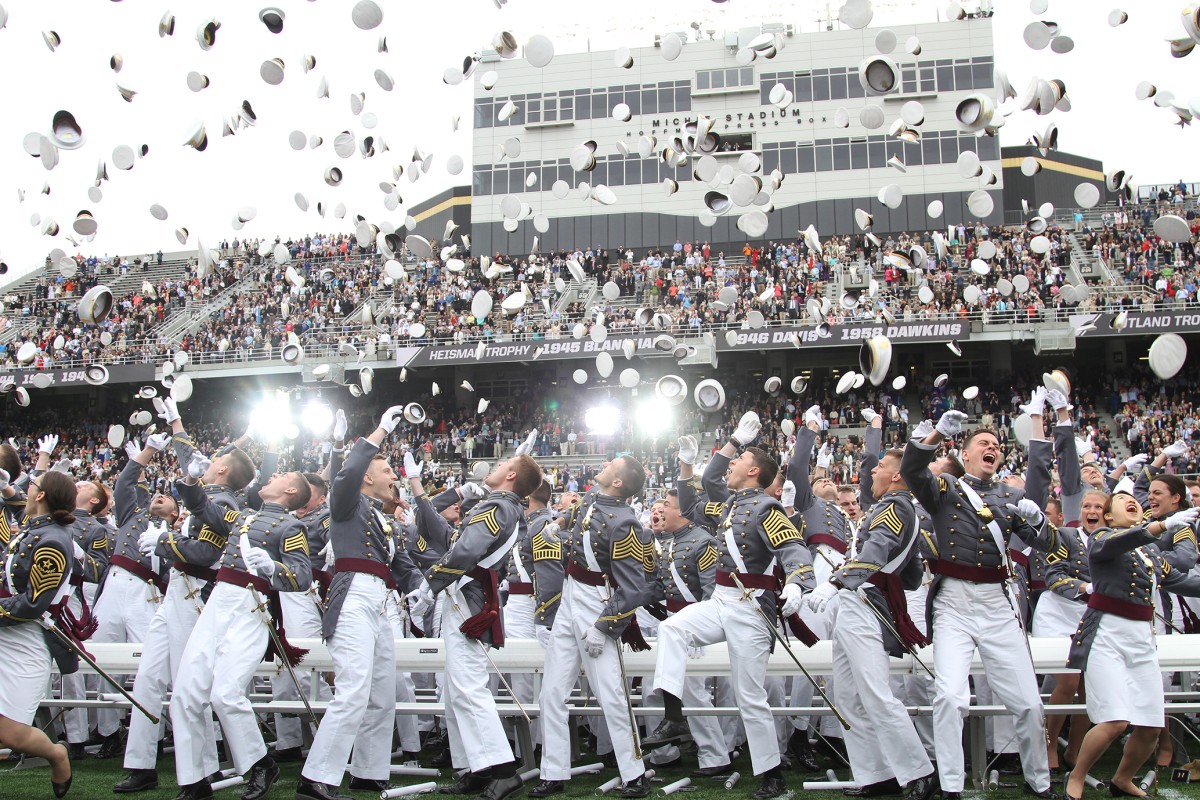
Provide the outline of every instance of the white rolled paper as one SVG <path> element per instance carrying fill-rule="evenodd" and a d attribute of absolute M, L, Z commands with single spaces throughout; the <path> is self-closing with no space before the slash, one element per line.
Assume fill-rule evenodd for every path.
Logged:
<path fill-rule="evenodd" d="M 528 782 L 540 774 L 540 768 L 534 768 L 520 774 L 523 782 Z"/>
<path fill-rule="evenodd" d="M 212 783 L 210 789 L 215 792 L 227 788 L 243 785 L 245 782 L 245 778 L 241 776 L 234 776 Z"/>
<path fill-rule="evenodd" d="M 601 763 L 595 763 L 572 768 L 570 771 L 572 777 L 583 774 L 600 772 L 604 769 L 604 765 Z"/>
<path fill-rule="evenodd" d="M 386 790 L 380 793 L 381 800 L 388 800 L 392 798 L 425 793 L 436 791 L 437 787 L 437 782 L 426 782 L 408 786 L 395 788 Z"/>
<path fill-rule="evenodd" d="M 835 790 L 854 789 L 859 788 L 860 784 L 850 781 L 819 781 L 813 782 L 805 781 L 802 785 L 803 791 L 812 791 Z"/>
<path fill-rule="evenodd" d="M 432 768 L 423 768 L 418 766 L 400 765 L 394 765 L 390 767 L 390 774 L 395 775 L 420 776 L 429 777 L 438 777 L 442 774 L 440 770 Z"/>
<path fill-rule="evenodd" d="M 622 784 L 622 780 L 619 775 L 599 785 L 596 790 L 596 795 L 603 795 L 616 788 Z"/>
<path fill-rule="evenodd" d="M 660 788 L 659 792 L 663 795 L 669 795 L 691 785 L 691 779 L 686 777 L 678 781 L 666 785 Z"/>

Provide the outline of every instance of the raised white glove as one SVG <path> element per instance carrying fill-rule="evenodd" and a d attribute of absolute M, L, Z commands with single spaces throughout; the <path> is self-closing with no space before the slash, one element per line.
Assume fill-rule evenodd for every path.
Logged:
<path fill-rule="evenodd" d="M 818 585 L 815 589 L 806 596 L 805 602 L 810 609 L 815 613 L 821 613 L 832 599 L 837 595 L 838 589 L 835 585 L 827 581 Z"/>
<path fill-rule="evenodd" d="M 803 604 L 803 592 L 800 586 L 794 583 L 789 583 L 783 587 L 781 598 L 783 602 L 781 612 L 784 617 L 789 617 L 799 612 Z"/>
<path fill-rule="evenodd" d="M 830 468 L 832 461 L 832 454 L 827 443 L 822 445 L 818 453 L 816 461 L 817 467 L 828 470 Z"/>
<path fill-rule="evenodd" d="M 403 418 L 404 406 L 400 405 L 396 405 L 387 409 L 383 414 L 379 423 L 379 427 L 389 434 L 391 434 Z"/>
<path fill-rule="evenodd" d="M 924 420 L 913 429 L 910 439 L 921 441 L 925 439 L 935 430 L 931 420 Z"/>
<path fill-rule="evenodd" d="M 54 434 L 47 434 L 38 440 L 38 450 L 39 454 L 51 455 L 59 442 L 59 436 Z"/>
<path fill-rule="evenodd" d="M 71 460 L 67 458 L 61 459 L 51 466 L 49 471 L 60 472 L 60 473 L 69 474 L 73 465 Z"/>
<path fill-rule="evenodd" d="M 331 569 L 335 564 L 336 558 L 331 541 L 327 541 L 323 548 L 319 551 L 318 555 L 323 556 L 326 569 L 327 570 Z"/>
<path fill-rule="evenodd" d="M 1044 386 L 1039 386 L 1034 389 L 1028 402 L 1019 406 L 1022 411 L 1032 416 L 1038 416 L 1043 415 L 1047 396 L 1047 391 Z"/>
<path fill-rule="evenodd" d="M 151 434 L 146 440 L 146 447 L 158 451 L 162 451 L 172 439 L 171 433 L 162 433 L 160 434 Z"/>
<path fill-rule="evenodd" d="M 705 654 L 705 650 L 703 646 L 693 645 L 687 645 L 687 657 L 692 660 L 702 658 Z"/>
<path fill-rule="evenodd" d="M 421 584 L 407 595 L 411 617 L 415 619 L 423 619 L 433 607 L 435 599 L 431 588 L 426 580 L 422 579 Z"/>
<path fill-rule="evenodd" d="M 1149 454 L 1142 453 L 1130 457 L 1123 462 L 1126 472 L 1137 472 L 1144 466 L 1149 459 Z"/>
<path fill-rule="evenodd" d="M 344 410 L 338 409 L 335 413 L 335 418 L 332 430 L 332 440 L 335 442 L 344 442 L 348 431 L 348 424 Z"/>
<path fill-rule="evenodd" d="M 686 435 L 678 438 L 678 458 L 681 463 L 690 465 L 694 465 L 699 451 L 699 444 L 696 436 Z"/>
<path fill-rule="evenodd" d="M 124 445 L 124 450 L 128 458 L 132 459 L 140 453 L 141 449 L 136 442 L 136 440 L 131 440 Z"/>
<path fill-rule="evenodd" d="M 1185 528 L 1194 526 L 1198 517 L 1200 517 L 1200 508 L 1195 507 L 1176 512 L 1167 517 L 1162 521 L 1166 528 L 1166 533 L 1172 533 Z"/>
<path fill-rule="evenodd" d="M 410 478 L 419 478 L 421 474 L 420 466 L 414 457 L 412 451 L 405 451 L 403 457 L 403 466 L 405 477 Z"/>
<path fill-rule="evenodd" d="M 257 547 L 250 547 L 245 550 L 244 559 L 248 567 L 262 577 L 269 579 L 274 573 L 277 565 L 265 549 Z"/>
<path fill-rule="evenodd" d="M 1028 498 L 1022 498 L 1015 504 L 1007 504 L 1006 506 L 1011 512 L 1020 517 L 1027 523 L 1035 528 L 1039 527 L 1042 523 L 1044 519 L 1043 512 L 1034 501 Z"/>
<path fill-rule="evenodd" d="M 756 412 L 751 411 L 745 413 L 740 419 L 737 427 L 733 433 L 731 438 L 738 444 L 743 447 L 750 445 L 757 437 L 761 428 L 761 422 Z"/>
<path fill-rule="evenodd" d="M 167 425 L 171 425 L 173 422 L 181 419 L 180 415 L 177 408 L 177 404 L 174 398 L 168 397 L 163 400 L 162 410 L 156 415 L 163 420 Z"/>
<path fill-rule="evenodd" d="M 1178 440 L 1162 449 L 1161 453 L 1169 459 L 1174 459 L 1184 456 L 1188 451 L 1188 445 L 1182 440 Z"/>
<path fill-rule="evenodd" d="M 10 483 L 10 476 L 8 472 L 0 468 L 0 490 L 2 490 L 9 487 Z"/>
<path fill-rule="evenodd" d="M 873 421 L 875 419 L 880 416 L 873 408 L 865 408 L 860 411 L 862 418 L 870 425 Z"/>
<path fill-rule="evenodd" d="M 584 638 L 586 651 L 590 657 L 597 658 L 601 655 L 608 640 L 607 636 L 593 626 L 588 628 Z"/>
<path fill-rule="evenodd" d="M 537 625 L 535 628 L 535 635 L 538 642 L 545 650 L 549 649 L 551 637 L 551 628 L 543 625 Z"/>
<path fill-rule="evenodd" d="M 212 461 L 200 452 L 194 452 L 187 467 L 187 473 L 190 478 L 195 479 L 200 479 L 208 470 L 211 467 Z"/>
<path fill-rule="evenodd" d="M 138 541 L 138 548 L 140 553 L 146 557 L 153 555 L 158 543 L 159 538 L 164 531 L 156 527 L 151 527 L 140 535 Z"/>
<path fill-rule="evenodd" d="M 75 560 L 82 562 L 85 557 L 85 553 L 81 546 L 74 539 L 72 542 L 73 552 L 73 556 Z"/>
<path fill-rule="evenodd" d="M 790 508 L 794 507 L 796 495 L 796 487 L 792 480 L 786 480 L 783 484 L 780 501 L 785 508 Z"/>
<path fill-rule="evenodd" d="M 548 522 L 541 530 L 541 536 L 547 544 L 555 545 L 561 543 L 560 530 L 560 526 L 555 522 Z"/>
<path fill-rule="evenodd" d="M 1065 394 L 1058 390 L 1054 389 L 1047 392 L 1047 398 L 1050 404 L 1055 411 L 1065 409 L 1070 410 L 1073 408 L 1070 404 Z"/>
<path fill-rule="evenodd" d="M 1094 445 L 1090 436 L 1086 439 L 1075 438 L 1075 443 L 1077 455 L 1078 458 L 1086 461 L 1086 456 L 1092 452 Z"/>
<path fill-rule="evenodd" d="M 515 453 L 518 456 L 531 454 L 538 438 L 538 431 L 535 429 L 530 431 L 527 437 L 521 444 L 517 446 Z"/>
<path fill-rule="evenodd" d="M 482 486 L 477 483 L 465 483 L 459 488 L 463 499 L 471 499 L 478 500 L 483 498 L 488 492 Z"/>
<path fill-rule="evenodd" d="M 821 410 L 819 405 L 811 405 L 804 413 L 804 423 L 806 426 L 815 422 L 819 431 L 822 427 L 822 417 Z"/>
<path fill-rule="evenodd" d="M 961 433 L 963 424 L 967 418 L 966 414 L 960 411 L 954 410 L 949 410 L 942 415 L 935 427 L 935 429 L 947 439 L 953 438 Z"/>

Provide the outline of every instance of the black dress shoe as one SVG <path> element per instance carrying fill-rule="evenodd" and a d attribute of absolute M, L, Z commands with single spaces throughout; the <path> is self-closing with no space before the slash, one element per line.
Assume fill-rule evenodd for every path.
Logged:
<path fill-rule="evenodd" d="M 260 800 L 265 797 L 280 775 L 280 770 L 277 764 L 269 757 L 265 757 L 253 766 L 246 780 L 245 789 L 242 796 L 243 800 Z"/>
<path fill-rule="evenodd" d="M 992 763 L 992 769 L 996 770 L 1003 775 L 1013 775 L 1020 774 L 1022 771 L 1019 754 L 1014 753 L 1005 753 L 997 756 Z"/>
<path fill-rule="evenodd" d="M 95 755 L 96 759 L 107 759 L 114 758 L 123 754 L 124 750 L 124 742 L 120 731 L 118 731 L 104 738 L 99 749 Z"/>
<path fill-rule="evenodd" d="M 174 800 L 210 800 L 213 796 L 213 792 L 210 785 L 207 780 L 206 780 L 180 787 L 180 791 Z"/>
<path fill-rule="evenodd" d="M 1022 790 L 1024 794 L 1040 798 L 1043 800 L 1059 800 L 1058 796 L 1049 788 L 1040 792 L 1035 790 L 1026 782 L 1024 782 Z"/>
<path fill-rule="evenodd" d="M 1108 783 L 1110 795 L 1114 797 L 1142 797 L 1139 795 L 1135 795 L 1124 790 L 1112 783 Z"/>
<path fill-rule="evenodd" d="M 156 770 L 152 769 L 131 769 L 125 777 L 113 787 L 113 793 L 132 793 L 159 788 L 159 781 Z"/>
<path fill-rule="evenodd" d="M 304 755 L 300 746 L 286 748 L 276 749 L 272 757 L 276 763 L 285 763 L 300 762 L 304 760 Z"/>
<path fill-rule="evenodd" d="M 650 781 L 644 773 L 635 780 L 626 782 L 623 787 L 619 790 L 618 795 L 622 798 L 643 798 L 649 795 L 651 788 Z"/>
<path fill-rule="evenodd" d="M 657 727 L 641 744 L 646 749 L 654 749 L 668 745 L 691 740 L 692 736 L 686 722 L 680 722 L 664 719 Z"/>
<path fill-rule="evenodd" d="M 510 776 L 491 780 L 478 796 L 477 800 L 503 800 L 518 793 L 522 790 L 524 783 L 519 775 L 515 774 Z"/>
<path fill-rule="evenodd" d="M 341 794 L 338 786 L 315 782 L 302 777 L 298 781 L 295 793 L 295 800 L 352 800 L 348 796 Z"/>
<path fill-rule="evenodd" d="M 894 777 L 886 780 L 843 790 L 843 795 L 851 797 L 876 797 L 894 795 L 901 795 L 903 791 Z"/>
<path fill-rule="evenodd" d="M 799 771 L 806 773 L 822 773 L 822 767 L 816 756 L 808 739 L 808 730 L 795 730 L 789 740 L 788 745 L 788 752 L 795 767 Z"/>
<path fill-rule="evenodd" d="M 429 760 L 429 766 L 436 768 L 443 768 L 452 766 L 452 755 L 448 747 L 437 752 L 435 756 Z"/>
<path fill-rule="evenodd" d="M 616 769 L 618 766 L 614 750 L 609 752 L 599 755 L 600 761 L 605 768 L 612 769 Z"/>
<path fill-rule="evenodd" d="M 930 800 L 938 785 L 938 777 L 936 772 L 932 772 L 927 775 L 912 781 L 907 786 L 905 796 L 905 800 Z"/>
<path fill-rule="evenodd" d="M 551 780 L 541 780 L 538 785 L 527 791 L 527 796 L 539 798 L 544 797 L 564 792 L 566 781 Z"/>
<path fill-rule="evenodd" d="M 690 777 L 695 778 L 712 778 L 723 777 L 731 774 L 733 770 L 731 763 L 720 766 L 698 768 L 690 773 Z"/>
<path fill-rule="evenodd" d="M 492 780 L 491 770 L 487 769 L 478 773 L 467 772 L 460 776 L 455 783 L 440 787 L 436 790 L 441 794 L 470 795 L 482 791 Z"/>
<path fill-rule="evenodd" d="M 961 792 L 942 792 L 942 800 L 961 800 Z"/>
<path fill-rule="evenodd" d="M 386 780 L 380 780 L 351 777 L 348 787 L 351 791 L 356 791 L 380 793 L 394 787 Z"/>
<path fill-rule="evenodd" d="M 67 743 L 68 758 L 73 761 L 86 759 L 87 755 L 85 743 Z"/>
<path fill-rule="evenodd" d="M 782 775 L 769 772 L 764 774 L 763 779 L 759 787 L 752 795 L 753 800 L 770 800 L 785 794 L 788 790 L 786 782 Z"/>

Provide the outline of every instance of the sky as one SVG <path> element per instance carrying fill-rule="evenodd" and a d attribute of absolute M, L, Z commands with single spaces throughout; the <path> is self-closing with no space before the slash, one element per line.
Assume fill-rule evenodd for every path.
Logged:
<path fill-rule="evenodd" d="M 354 214 L 402 226 L 408 207 L 469 178 L 469 167 L 456 177 L 447 173 L 446 160 L 455 153 L 470 165 L 471 81 L 447 86 L 441 76 L 506 29 L 522 42 L 538 32 L 552 38 L 559 53 L 651 45 L 655 32 L 688 31 L 692 22 L 724 32 L 765 22 L 785 22 L 811 33 L 837 14 L 839 2 L 762 0 L 613 0 L 587 5 L 571 0 L 468 0 L 381 0 L 382 24 L 363 31 L 352 22 L 352 0 L 276 0 L 286 16 L 282 33 L 273 35 L 258 19 L 259 5 L 241 0 L 166 3 L 141 0 L 0 0 L 8 21 L 0 31 L 0 165 L 0 260 L 10 267 L 3 283 L 37 267 L 56 246 L 71 254 L 124 255 L 178 251 L 237 237 L 272 239 L 318 232 L 351 232 Z M 1114 30 L 1106 20 L 1116 3 L 1052 0 L 1040 18 L 1057 22 L 1077 46 L 1068 54 L 1029 50 L 1020 34 L 1036 17 L 1026 0 L 993 0 L 996 58 L 1019 92 L 1033 76 L 1065 80 L 1073 108 L 1044 117 L 1014 111 L 1001 132 L 1002 145 L 1017 145 L 1054 120 L 1061 150 L 1102 159 L 1107 169 L 1124 168 L 1141 184 L 1200 179 L 1193 154 L 1200 122 L 1186 129 L 1173 125 L 1175 114 L 1134 97 L 1134 86 L 1145 79 L 1200 107 L 1200 89 L 1194 89 L 1200 53 L 1174 60 L 1165 39 L 1182 35 L 1182 0 L 1145 0 L 1125 6 L 1130 21 Z M 83 147 L 62 151 L 52 171 L 22 149 L 29 133 L 47 134 L 56 111 L 70 110 L 84 131 Z M 924 0 L 879 0 L 871 28 L 941 18 L 947 3 Z M 389 149 L 368 159 L 336 156 L 332 140 L 341 131 L 382 137 Z M 87 209 L 99 224 L 95 240 L 74 245 L 66 240 L 78 212 Z M 223 138 L 221 125 L 248 99 L 258 123 Z M 119 145 L 150 148 L 127 172 L 112 165 L 112 150 Z M 275 87 L 259 78 L 260 64 L 276 57 L 284 62 L 284 80 Z M 213 18 L 221 23 L 213 48 L 203 51 L 196 41 L 197 28 Z M 410 183 L 414 147 L 434 156 L 431 170 Z M 320 148 L 294 151 L 288 143 L 292 131 L 324 138 Z M 183 145 L 201 122 L 208 131 L 209 147 L 201 153 Z M 101 159 L 109 164 L 99 203 L 87 197 Z M 388 211 L 380 184 L 395 182 L 402 204 Z M 176 17 L 174 36 L 159 37 L 158 22 L 169 7 Z M 60 236 L 48 237 L 30 223 L 33 216 L 58 222 Z M 185 83 L 193 70 L 209 77 L 209 87 L 196 94 Z M 328 187 L 322 177 L 334 165 L 345 174 L 340 186 Z M 256 211 L 240 232 L 232 227 L 240 209 Z M 384 70 L 396 84 L 390 92 L 380 87 L 374 72 Z M 352 114 L 350 95 L 365 93 L 363 114 Z M 42 32 L 53 30 L 62 41 L 52 53 Z M 138 92 L 132 103 L 122 101 L 117 84 Z M 306 214 L 295 203 L 295 193 L 303 193 L 311 206 Z M 167 209 L 165 222 L 150 216 L 153 203 Z M 114 53 L 124 60 L 119 74 L 108 67 Z M 317 98 L 322 77 L 329 83 L 329 99 Z M 190 231 L 186 247 L 174 235 L 181 226 Z M 317 60 L 310 73 L 302 69 L 306 54 Z M 338 203 L 346 206 L 345 219 L 333 218 Z M 315 211 L 318 201 L 327 206 L 323 220 Z M 386 36 L 387 52 L 378 52 L 379 37 Z"/>

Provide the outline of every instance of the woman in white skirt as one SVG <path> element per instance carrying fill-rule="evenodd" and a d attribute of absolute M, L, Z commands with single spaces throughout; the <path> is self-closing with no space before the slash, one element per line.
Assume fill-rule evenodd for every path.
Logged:
<path fill-rule="evenodd" d="M 48 687 L 51 670 L 51 656 L 39 621 L 52 605 L 62 601 L 70 591 L 69 577 L 76 550 L 68 526 L 73 523 L 76 494 L 75 483 L 67 474 L 47 471 L 29 481 L 25 527 L 10 542 L 4 565 L 4 582 L 0 590 L 0 651 L 3 655 L 3 667 L 0 671 L 0 743 L 15 751 L 47 759 L 51 766 L 51 781 L 55 797 L 62 798 L 72 783 L 72 771 L 65 745 L 52 743 L 42 731 L 31 724 Z"/>
<path fill-rule="evenodd" d="M 1171 567 L 1155 544 L 1164 533 L 1171 534 L 1195 523 L 1200 511 L 1193 509 L 1178 512 L 1163 520 L 1143 523 L 1143 508 L 1132 495 L 1120 490 L 1110 498 L 1105 516 L 1107 527 L 1098 529 L 1090 539 L 1088 551 L 1092 590 L 1069 654 L 1068 667 L 1083 670 L 1088 715 L 1094 725 L 1085 737 L 1078 758 L 1065 788 L 1068 800 L 1080 799 L 1088 772 L 1110 745 L 1132 725 L 1119 766 L 1109 784 L 1112 796 L 1146 796 L 1134 783 L 1137 772 L 1153 752 L 1164 724 L 1164 699 L 1153 627 L 1153 598 L 1160 586 L 1178 594 L 1200 597 L 1200 577 L 1191 577 Z"/>

